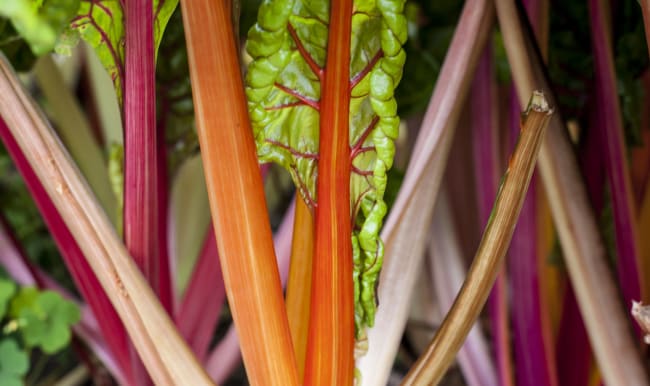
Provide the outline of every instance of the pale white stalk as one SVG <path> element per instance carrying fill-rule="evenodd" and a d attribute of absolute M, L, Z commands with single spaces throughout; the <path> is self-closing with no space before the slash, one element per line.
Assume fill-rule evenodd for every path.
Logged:
<path fill-rule="evenodd" d="M 462 253 L 456 233 L 447 195 L 445 189 L 440 192 L 434 213 L 432 228 L 430 233 L 431 237 L 428 244 L 430 274 L 437 298 L 443 315 L 449 312 L 456 297 L 460 290 L 467 273 L 464 265 Z M 468 386 L 495 386 L 499 385 L 497 374 L 487 341 L 477 321 L 472 328 L 463 346 L 458 353 L 457 360 Z"/>
<path fill-rule="evenodd" d="M 374 327 L 368 329 L 369 351 L 357 361 L 356 366 L 361 372 L 362 385 L 366 386 L 386 384 L 407 321 L 410 301 L 417 273 L 421 268 L 423 255 L 436 196 L 445 167 L 450 145 L 471 81 L 467 74 L 473 74 L 492 25 L 494 13 L 491 2 L 484 0 L 467 0 L 427 111 L 403 184 L 396 202 L 387 219 L 381 236 L 385 244 L 385 259 L 379 282 L 378 292 L 379 304 Z"/>
<path fill-rule="evenodd" d="M 126 250 L 115 230 L 52 129 L 20 83 L 6 59 L 2 57 L 0 61 L 0 113 L 85 256 L 124 324 L 148 371 L 157 385 L 209 385 L 213 384 L 178 333 L 173 324 Z"/>
<path fill-rule="evenodd" d="M 606 255 L 593 211 L 590 205 L 565 124 L 558 113 L 553 115 L 539 155 L 539 166 L 568 271 L 600 370 L 607 385 L 648 385 L 648 380 L 628 324 L 619 298 L 619 294 L 607 264 Z M 521 104 L 527 103 L 525 99 L 535 87 L 543 89 L 552 105 L 556 105 L 551 89 L 543 73 L 541 60 L 534 52 L 531 38 L 524 30 L 514 0 L 496 0 L 496 6 L 508 59 L 512 70 L 513 78 Z"/>

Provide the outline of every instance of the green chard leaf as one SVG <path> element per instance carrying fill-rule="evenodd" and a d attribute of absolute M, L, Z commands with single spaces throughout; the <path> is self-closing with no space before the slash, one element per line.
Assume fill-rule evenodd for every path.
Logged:
<path fill-rule="evenodd" d="M 354 256 L 355 316 L 357 336 L 361 336 L 365 326 L 373 326 L 376 305 L 375 288 L 383 257 L 383 244 L 379 237 L 382 222 L 387 210 L 383 197 L 386 188 L 387 172 L 393 163 L 394 141 L 398 136 L 399 121 L 394 91 L 402 76 L 405 54 L 402 47 L 407 37 L 407 21 L 403 13 L 404 0 L 355 0 L 351 36 L 349 141 L 352 164 L 350 199 L 355 227 L 351 236 Z M 312 209 L 317 205 L 316 188 L 319 142 L 319 109 L 322 75 L 328 71 L 324 67 L 326 57 L 330 3 L 326 0 L 293 0 L 266 1 L 260 7 L 257 23 L 249 31 L 247 49 L 253 60 L 249 66 L 246 80 L 250 114 L 260 162 L 277 162 L 289 171 L 303 199 Z"/>
<path fill-rule="evenodd" d="M 77 16 L 72 20 L 71 28 L 78 31 L 81 37 L 94 48 L 99 58 L 111 77 L 119 100 L 121 105 L 123 96 L 125 43 L 125 15 L 120 0 L 82 0 Z M 156 55 L 165 29 L 170 18 L 178 4 L 179 0 L 153 0 L 152 4 L 154 11 L 154 42 Z"/>

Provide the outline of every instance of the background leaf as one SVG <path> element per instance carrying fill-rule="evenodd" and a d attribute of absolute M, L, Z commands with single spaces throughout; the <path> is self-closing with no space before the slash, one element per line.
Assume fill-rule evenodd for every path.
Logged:
<path fill-rule="evenodd" d="M 67 25 L 72 17 L 76 15 L 80 2 L 79 0 L 46 0 L 42 1 L 28 0 L 0 0 L 0 14 L 10 19 L 15 29 L 18 33 L 30 46 L 33 53 L 38 56 L 44 54 L 53 50 L 61 33 Z"/>
<path fill-rule="evenodd" d="M 16 289 L 16 285 L 12 281 L 4 279 L 0 279 L 0 319 L 5 315 L 9 301 L 14 294 Z"/>
<path fill-rule="evenodd" d="M 0 341 L 0 384 L 4 386 L 23 386 L 22 377 L 26 374 L 29 367 L 29 359 L 27 354 L 19 348 L 15 341 L 11 339 L 4 339 Z"/>

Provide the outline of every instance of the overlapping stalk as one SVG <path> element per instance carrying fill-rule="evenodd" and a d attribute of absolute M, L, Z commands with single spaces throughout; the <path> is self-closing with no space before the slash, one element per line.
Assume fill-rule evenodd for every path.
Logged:
<path fill-rule="evenodd" d="M 262 183 L 249 121 L 234 35 L 232 30 L 229 1 L 188 0 L 181 1 L 187 44 L 196 120 L 214 226 L 227 295 L 240 340 L 249 382 L 254 385 L 297 385 L 299 381 L 278 271 L 273 250 L 273 244 Z"/>
<path fill-rule="evenodd" d="M 552 113 L 543 94 L 535 92 L 532 97 L 528 108 L 522 117 L 521 125 L 522 129 L 518 144 L 510 160 L 489 221 L 482 240 L 459 295 L 433 340 L 425 352 L 411 369 L 401 385 L 426 385 L 438 383 L 451 363 L 478 316 L 486 301 L 510 242 L 519 213 L 530 181 L 544 133 Z"/>
<path fill-rule="evenodd" d="M 156 384 L 168 385 L 189 383 L 195 385 L 211 385 L 212 383 L 177 333 L 172 323 L 117 236 L 113 227 L 53 132 L 22 88 L 17 78 L 4 59 L 1 66 L 0 87 L 0 112 L 12 134 L 74 239 L 80 248 L 101 285 L 123 322 L 141 358 Z"/>
<path fill-rule="evenodd" d="M 540 152 L 540 170 L 569 273 L 600 369 L 606 383 L 612 385 L 647 384 L 647 380 L 629 332 L 629 325 L 620 313 L 621 305 L 618 299 L 616 287 L 610 275 L 605 258 L 605 251 L 600 238 L 595 218 L 589 205 L 566 129 L 560 115 L 556 114 L 552 117 L 547 136 Z M 555 102 L 544 72 L 541 58 L 528 28 L 522 28 L 521 13 L 511 0 L 496 0 L 497 11 L 503 33 L 505 47 L 512 70 L 514 82 L 520 98 L 533 90 L 536 85 L 548 91 L 550 104 Z"/>
<path fill-rule="evenodd" d="M 312 289 L 305 375 L 305 385 L 352 385 L 354 362 L 353 356 L 354 338 L 353 265 L 352 254 L 350 210 L 350 183 L 351 159 L 349 143 L 350 79 L 350 43 L 352 16 L 352 0 L 332 0 L 331 5 L 326 71 L 322 83 L 319 147 L 319 170 L 317 182 L 318 205 L 315 214 L 314 261 L 312 271 Z"/>

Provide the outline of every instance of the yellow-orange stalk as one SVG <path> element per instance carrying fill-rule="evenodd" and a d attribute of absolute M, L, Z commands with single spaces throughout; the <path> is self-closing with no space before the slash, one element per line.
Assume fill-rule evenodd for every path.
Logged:
<path fill-rule="evenodd" d="M 298 385 L 298 376 L 279 275 L 274 254 L 273 241 L 251 127 L 249 121 L 236 44 L 232 27 L 229 1 L 220 0 L 181 0 L 187 43 L 197 127 L 214 225 L 228 298 L 240 341 L 250 385 Z"/>
<path fill-rule="evenodd" d="M 302 198 L 296 197 L 296 204 L 289 276 L 287 285 L 286 304 L 289 323 L 295 351 L 299 376 L 302 380 L 305 365 L 311 294 L 313 250 L 314 246 L 314 225 L 313 216 L 309 208 Z"/>
<path fill-rule="evenodd" d="M 354 368 L 353 350 L 354 346 L 353 263 L 352 258 L 350 207 L 350 176 L 351 166 L 349 140 L 350 70 L 350 49 L 352 10 L 352 0 L 332 0 L 326 65 L 321 89 L 319 158 L 317 188 L 317 204 L 315 218 L 316 228 L 309 333 L 304 385 L 334 385 L 341 386 L 352 385 Z"/>

